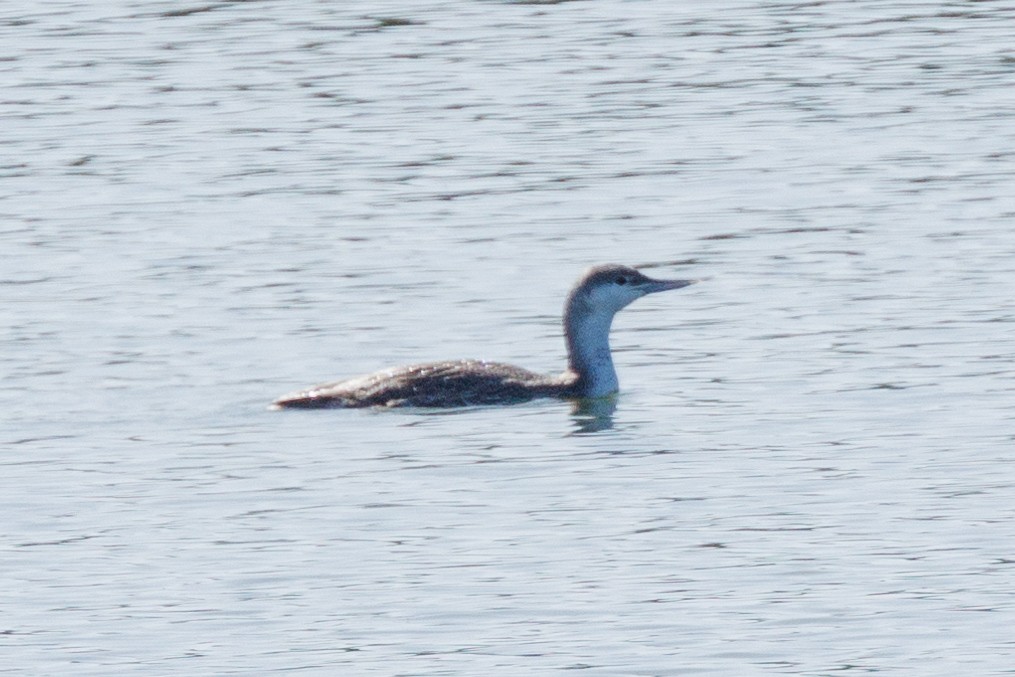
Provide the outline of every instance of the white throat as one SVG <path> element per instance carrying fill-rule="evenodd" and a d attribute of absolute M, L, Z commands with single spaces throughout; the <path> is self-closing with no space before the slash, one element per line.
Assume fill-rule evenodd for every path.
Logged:
<path fill-rule="evenodd" d="M 612 359 L 609 341 L 609 333 L 613 318 L 613 312 L 583 312 L 577 308 L 565 318 L 565 329 L 569 352 L 569 367 L 579 375 L 584 397 L 601 397 L 617 392 L 620 387 Z"/>

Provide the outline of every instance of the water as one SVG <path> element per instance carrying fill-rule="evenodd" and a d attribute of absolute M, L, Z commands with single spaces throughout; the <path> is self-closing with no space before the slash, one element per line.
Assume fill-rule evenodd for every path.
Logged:
<path fill-rule="evenodd" d="M 815 675 L 877 672 L 906 675 L 1011 674 L 1015 658 L 1015 523 L 1013 519 L 1015 202 L 1015 56 L 1010 2 L 731 3 L 718 13 L 695 3 L 457 1 L 411 3 L 53 3 L 1 13 L 0 322 L 7 328 L 3 351 L 2 674 L 364 674 Z M 296 387 L 415 360 L 481 356 L 554 372 L 565 360 L 557 322 L 565 292 L 584 266 L 605 261 L 658 264 L 650 275 L 709 277 L 704 285 L 643 300 L 618 315 L 613 339 L 623 392 L 613 412 L 575 412 L 557 401 L 455 413 L 266 411 L 270 399 Z"/>

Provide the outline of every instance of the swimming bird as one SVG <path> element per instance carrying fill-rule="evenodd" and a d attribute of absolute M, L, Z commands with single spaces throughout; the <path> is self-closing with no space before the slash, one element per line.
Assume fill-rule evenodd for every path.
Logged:
<path fill-rule="evenodd" d="M 541 397 L 576 399 L 604 397 L 618 392 L 619 384 L 609 345 L 609 331 L 615 314 L 632 302 L 648 294 L 686 287 L 697 280 L 655 280 L 628 266 L 609 264 L 592 267 L 586 271 L 571 290 L 565 305 L 563 323 L 568 355 L 568 368 L 559 375 L 544 375 L 506 364 L 479 360 L 458 360 L 397 367 L 342 381 L 322 384 L 282 396 L 273 403 L 273 408 L 452 407 L 517 403 Z"/>

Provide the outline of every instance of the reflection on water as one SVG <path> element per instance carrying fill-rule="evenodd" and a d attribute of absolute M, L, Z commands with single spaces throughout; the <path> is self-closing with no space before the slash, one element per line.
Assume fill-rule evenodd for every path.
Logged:
<path fill-rule="evenodd" d="M 614 423 L 613 416 L 617 408 L 617 395 L 607 397 L 572 401 L 571 415 L 575 428 L 575 434 L 586 434 L 598 432 L 612 428 Z"/>
<path fill-rule="evenodd" d="M 4 668 L 22 674 L 213 674 L 285 671 L 326 674 L 776 674 L 819 675 L 847 670 L 926 675 L 1005 674 L 1013 663 L 1011 570 L 1015 346 L 1010 298 L 1015 270 L 1012 10 L 1003 3 L 736 3 L 717 13 L 694 3 L 533 3 L 432 0 L 415 3 L 78 3 L 69 0 L 1 11 L 0 271 L 4 424 L 3 489 Z M 659 261 L 661 277 L 711 277 L 676 299 L 645 299 L 617 317 L 613 337 L 621 400 L 541 402 L 445 415 L 350 410 L 279 416 L 262 405 L 289 386 L 370 372 L 383 365 L 476 356 L 554 374 L 565 362 L 558 307 L 573 279 L 590 263 Z"/>

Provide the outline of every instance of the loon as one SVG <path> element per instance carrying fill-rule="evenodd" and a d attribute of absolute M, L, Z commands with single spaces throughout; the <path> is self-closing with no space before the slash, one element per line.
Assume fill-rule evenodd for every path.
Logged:
<path fill-rule="evenodd" d="M 563 322 L 568 354 L 568 368 L 560 375 L 544 375 L 506 364 L 476 360 L 457 360 L 397 367 L 346 380 L 322 384 L 284 395 L 273 402 L 273 408 L 322 408 L 407 407 L 440 408 L 517 403 L 543 397 L 570 399 L 600 398 L 617 393 L 619 385 L 610 350 L 608 336 L 614 314 L 632 302 L 648 294 L 687 287 L 698 280 L 655 280 L 628 266 L 609 264 L 592 267 L 586 271 L 569 293 L 565 306 Z"/>

